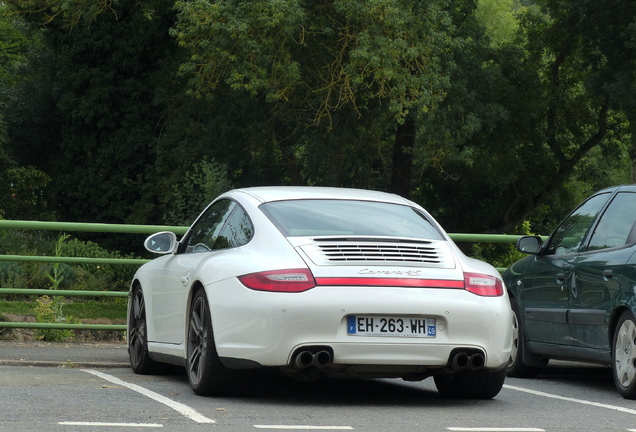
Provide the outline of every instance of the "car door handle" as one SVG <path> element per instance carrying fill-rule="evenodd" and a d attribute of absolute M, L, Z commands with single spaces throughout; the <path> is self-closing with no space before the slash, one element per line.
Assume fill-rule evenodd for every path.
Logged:
<path fill-rule="evenodd" d="M 183 285 L 183 286 L 187 286 L 187 285 L 189 281 L 189 273 L 185 273 L 181 278 L 181 281 Z"/>

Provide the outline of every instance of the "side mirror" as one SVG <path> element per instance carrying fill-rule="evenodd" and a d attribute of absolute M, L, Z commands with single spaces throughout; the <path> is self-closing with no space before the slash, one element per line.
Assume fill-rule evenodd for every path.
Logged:
<path fill-rule="evenodd" d="M 176 235 L 172 232 L 166 231 L 153 234 L 146 239 L 144 243 L 144 247 L 149 251 L 153 253 L 160 254 L 168 254 L 173 252 L 177 244 L 177 239 Z"/>
<path fill-rule="evenodd" d="M 537 236 L 523 236 L 517 240 L 516 244 L 516 248 L 519 252 L 536 255 L 541 251 L 542 241 L 541 237 Z"/>

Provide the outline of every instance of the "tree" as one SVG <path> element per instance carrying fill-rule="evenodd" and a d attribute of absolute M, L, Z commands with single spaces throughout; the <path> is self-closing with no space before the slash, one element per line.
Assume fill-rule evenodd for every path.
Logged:
<path fill-rule="evenodd" d="M 144 197 L 143 186 L 154 179 L 158 138 L 161 132 L 161 119 L 172 101 L 161 98 L 172 84 L 175 68 L 170 64 L 177 46 L 167 33 L 174 17 L 172 1 L 120 2 L 97 1 L 43 1 L 12 2 L 13 8 L 34 24 L 42 26 L 46 51 L 40 55 L 48 57 L 40 63 L 35 56 L 30 59 L 39 79 L 36 85 L 23 87 L 21 96 L 28 94 L 46 102 L 39 104 L 16 104 L 11 140 L 21 163 L 34 163 L 48 172 L 52 179 L 49 189 L 59 216 L 62 220 L 148 223 L 159 219 L 163 209 L 146 205 L 145 199 L 152 200 L 156 195 Z M 34 115 L 18 115 L 45 106 L 49 113 L 38 112 Z"/>
<path fill-rule="evenodd" d="M 3 3 L 22 13 L 42 42 L 31 45 L 23 79 L 6 94 L 7 153 L 21 166 L 34 166 L 51 176 L 49 191 L 60 219 L 112 222 L 160 223 L 168 219 L 183 221 L 222 187 L 270 184 L 296 184 L 350 186 L 394 191 L 423 203 L 450 231 L 506 232 L 527 219 L 557 218 L 587 191 L 621 179 L 630 128 L 635 128 L 633 2 L 605 1 L 541 0 L 536 6 L 527 1 L 456 0 L 386 0 L 317 2 L 309 0 L 218 0 L 114 2 L 99 0 L 11 0 Z M 596 169 L 599 158 L 617 158 L 612 170 Z"/>
<path fill-rule="evenodd" d="M 579 202 L 589 191 L 590 185 L 598 186 L 617 178 L 609 169 L 594 178 L 577 168 L 591 156 L 606 155 L 619 155 L 627 137 L 624 106 L 616 95 L 632 91 L 626 79 L 621 83 L 611 77 L 616 69 L 610 66 L 610 51 L 603 48 L 602 37 L 592 38 L 587 28 L 599 19 L 599 35 L 609 15 L 622 14 L 633 17 L 625 8 L 607 8 L 608 3 L 560 1 L 541 2 L 542 9 L 531 8 L 521 14 L 520 29 L 513 43 L 494 45 L 487 49 L 484 43 L 454 54 L 459 68 L 454 69 L 453 84 L 441 110 L 432 115 L 432 124 L 451 124 L 461 117 L 459 124 L 441 130 L 449 132 L 446 137 L 433 136 L 422 149 L 422 173 L 421 200 L 440 204 L 442 220 L 450 230 L 468 232 L 507 232 L 531 216 L 538 222 L 547 215 L 551 221 L 539 227 L 552 227 L 568 208 Z M 467 212 L 479 216 L 466 218 Z M 621 166 L 619 158 L 613 165 Z M 454 117 L 446 120 L 439 115 Z M 571 185 L 578 181 L 576 190 Z"/>
<path fill-rule="evenodd" d="M 46 174 L 31 166 L 20 166 L 15 162 L 14 157 L 10 149 L 9 127 L 5 116 L 8 112 L 11 98 L 15 97 L 16 88 L 25 82 L 24 66 L 28 63 L 28 53 L 38 47 L 40 42 L 39 35 L 35 32 L 30 31 L 27 24 L 18 18 L 6 14 L 7 10 L 5 4 L 0 2 L 0 218 L 17 219 L 45 219 L 51 216 L 46 209 L 46 202 L 42 191 L 50 179 Z"/>
<path fill-rule="evenodd" d="M 285 162 L 291 183 L 307 183 L 314 179 L 311 161 L 327 157 L 336 168 L 349 164 L 343 160 L 365 152 L 379 155 L 379 163 L 393 159 L 393 187 L 407 196 L 410 191 L 410 152 L 413 145 L 417 112 L 431 108 L 442 97 L 449 80 L 439 68 L 438 53 L 449 48 L 452 27 L 444 2 L 396 1 L 391 0 L 320 2 L 292 0 L 274 2 L 259 0 L 247 2 L 238 0 L 222 1 L 197 0 L 176 3 L 179 13 L 174 35 L 191 53 L 191 60 L 182 65 L 181 72 L 191 77 L 192 93 L 202 97 L 228 92 L 247 98 L 265 109 L 273 148 Z M 335 185 L 358 184 L 363 180 L 347 178 L 343 169 L 342 174 L 333 177 L 324 172 L 320 181 Z M 386 145 L 387 134 L 377 129 L 392 130 L 394 144 Z M 378 146 L 369 145 L 374 136 L 382 143 Z M 348 134 L 351 130 L 362 132 L 358 137 Z M 345 144 L 341 139 L 345 136 L 349 141 Z M 403 168 L 407 175 L 398 175 Z"/>

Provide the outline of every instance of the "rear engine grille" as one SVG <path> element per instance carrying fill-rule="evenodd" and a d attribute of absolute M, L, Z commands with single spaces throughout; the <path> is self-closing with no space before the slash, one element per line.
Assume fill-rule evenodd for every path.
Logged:
<path fill-rule="evenodd" d="M 351 261 L 392 261 L 426 263 L 440 263 L 440 258 L 438 253 L 434 247 L 426 246 L 392 245 L 346 244 L 322 244 L 318 246 L 325 258 L 332 262 Z"/>
<path fill-rule="evenodd" d="M 446 241 L 401 240 L 371 239 L 346 239 L 322 238 L 314 239 L 312 244 L 308 244 L 301 246 L 305 254 L 317 265 L 358 265 L 381 264 L 424 267 L 455 268 L 455 263 Z"/>

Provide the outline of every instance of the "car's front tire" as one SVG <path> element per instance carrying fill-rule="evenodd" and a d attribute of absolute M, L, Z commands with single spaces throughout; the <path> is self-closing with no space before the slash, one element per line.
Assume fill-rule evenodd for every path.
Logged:
<path fill-rule="evenodd" d="M 613 374 L 615 385 L 621 396 L 627 399 L 636 399 L 636 325 L 633 313 L 629 311 L 624 311 L 619 318 L 613 338 L 612 365 Z"/>
<path fill-rule="evenodd" d="M 526 366 L 523 362 L 524 351 L 526 350 L 525 343 L 525 337 L 520 318 L 519 308 L 514 301 L 511 301 L 513 334 L 512 349 L 509 361 L 506 370 L 508 376 L 519 378 L 531 378 L 536 376 L 540 371 L 541 367 Z"/>
<path fill-rule="evenodd" d="M 148 349 L 146 312 L 144 295 L 140 285 L 136 285 L 133 290 L 128 320 L 128 352 L 132 370 L 138 374 L 151 374 L 161 372 L 164 366 L 163 364 L 155 361 L 151 358 Z"/>
<path fill-rule="evenodd" d="M 196 293 L 191 304 L 188 329 L 186 369 L 192 390 L 199 395 L 220 395 L 227 394 L 234 385 L 237 372 L 224 366 L 221 362 L 216 349 L 213 333 L 210 309 L 205 292 L 201 287 Z"/>
<path fill-rule="evenodd" d="M 482 370 L 467 370 L 448 375 L 436 375 L 434 378 L 435 384 L 440 394 L 445 397 L 460 399 L 489 399 L 495 397 L 501 390 L 505 381 L 506 375 L 505 369 L 497 371 Z"/>

